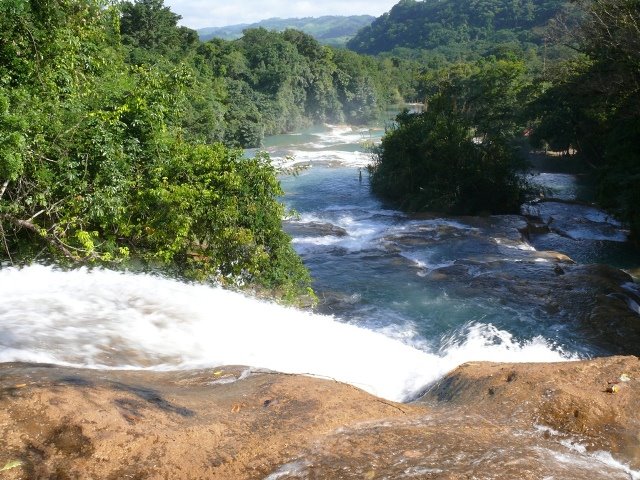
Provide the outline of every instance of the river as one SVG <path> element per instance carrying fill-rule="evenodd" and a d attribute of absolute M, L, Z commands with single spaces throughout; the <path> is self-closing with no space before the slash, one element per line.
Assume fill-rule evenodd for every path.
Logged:
<path fill-rule="evenodd" d="M 282 179 L 287 205 L 298 212 L 298 218 L 287 222 L 287 228 L 294 238 L 294 244 L 311 271 L 324 313 L 333 314 L 352 324 L 379 331 L 427 351 L 443 354 L 456 350 L 467 359 L 489 359 L 507 361 L 583 357 L 625 350 L 575 324 L 582 317 L 593 314 L 594 302 L 580 302 L 590 295 L 619 296 L 632 315 L 637 308 L 637 286 L 627 279 L 620 282 L 620 289 L 602 288 L 604 282 L 616 282 L 617 271 L 598 270 L 597 263 L 633 270 L 640 264 L 639 251 L 627 242 L 627 232 L 623 226 L 605 213 L 585 203 L 574 203 L 588 196 L 589 188 L 581 176 L 564 173 L 541 173 L 529 179 L 544 192 L 545 200 L 522 206 L 529 219 L 520 215 L 444 218 L 405 215 L 382 204 L 370 194 L 366 169 L 371 157 L 355 146 L 374 142 L 382 131 L 333 128 L 271 138 L 267 148 L 276 160 L 305 167 L 298 175 Z M 579 286 L 568 280 L 576 263 L 582 267 L 586 282 Z M 526 234 L 540 224 L 545 231 Z M 557 288 L 573 291 L 565 296 Z M 570 256 L 565 258 L 549 250 Z M 579 290 L 589 290 L 585 296 Z"/>
<path fill-rule="evenodd" d="M 279 165 L 304 167 L 295 175 L 283 175 L 284 203 L 298 213 L 284 223 L 312 276 L 320 303 L 315 313 L 285 308 L 212 287 L 183 283 L 157 276 L 84 269 L 68 271 L 42 266 L 0 269 L 0 361 L 34 361 L 95 368 L 147 368 L 165 370 L 234 364 L 335 378 L 389 399 L 405 401 L 416 398 L 434 381 L 463 362 L 475 360 L 534 362 L 569 360 L 616 353 L 640 353 L 636 323 L 640 316 L 640 292 L 636 283 L 618 268 L 636 271 L 640 256 L 626 241 L 625 227 L 593 207 L 567 202 L 579 196 L 581 182 L 574 174 L 546 173 L 533 178 L 552 200 L 524 206 L 522 216 L 440 218 L 426 215 L 411 217 L 382 204 L 369 192 L 366 145 L 381 138 L 381 130 L 328 126 L 268 139 L 264 147 Z"/>

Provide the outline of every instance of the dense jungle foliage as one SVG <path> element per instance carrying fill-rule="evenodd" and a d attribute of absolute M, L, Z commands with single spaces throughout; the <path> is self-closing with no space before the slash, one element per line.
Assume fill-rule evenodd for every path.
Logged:
<path fill-rule="evenodd" d="M 525 165 L 519 158 L 519 146 L 516 140 L 520 133 L 525 118 L 523 109 L 534 92 L 524 62 L 490 59 L 471 64 L 463 64 L 445 68 L 422 80 L 429 93 L 423 112 L 417 113 L 402 112 L 396 119 L 396 123 L 386 132 L 381 145 L 376 149 L 376 161 L 370 169 L 372 191 L 403 209 L 411 211 L 427 210 L 457 214 L 500 213 L 516 213 L 523 200 L 525 185 L 517 170 Z"/>
<path fill-rule="evenodd" d="M 430 49 L 407 52 L 397 48 L 389 56 L 404 54 L 423 61 L 425 67 L 419 70 L 413 87 L 417 98 L 425 103 L 425 112 L 417 115 L 401 114 L 385 136 L 372 171 L 372 189 L 383 197 L 409 210 L 426 209 L 465 213 L 515 211 L 523 186 L 516 174 L 525 137 L 529 137 L 533 147 L 573 153 L 588 165 L 597 179 L 599 202 L 629 224 L 636 241 L 640 236 L 640 24 L 640 5 L 637 0 L 521 1 L 496 0 L 491 2 L 425 1 L 402 0 L 391 12 L 375 21 L 370 29 L 363 29 L 357 38 L 375 37 L 389 51 L 403 38 L 413 46 L 428 45 Z M 473 37 L 465 36 L 457 53 L 437 59 L 450 45 L 456 44 L 454 32 L 459 27 L 476 32 Z M 426 38 L 435 31 L 423 22 L 428 17 L 429 21 L 440 19 L 442 36 L 433 44 L 417 40 L 417 31 Z M 522 41 L 503 43 L 505 31 L 543 46 L 542 50 L 525 51 Z M 523 8 L 534 13 L 524 17 L 515 10 Z M 479 9 L 474 16 L 470 9 L 475 5 Z M 487 23 L 480 22 L 485 9 Z"/>
<path fill-rule="evenodd" d="M 406 55 L 415 50 L 428 51 L 430 56 L 450 61 L 475 60 L 483 56 L 509 51 L 528 56 L 532 62 L 539 52 L 544 43 L 544 30 L 549 21 L 567 6 L 567 0 L 402 0 L 387 13 L 378 18 L 369 26 L 364 28 L 347 44 L 350 49 L 360 53 L 374 54 L 389 52 Z M 551 51 L 546 51 L 545 55 L 556 55 Z"/>
<path fill-rule="evenodd" d="M 197 279 L 214 279 L 228 285 L 247 285 L 269 290 L 290 299 L 307 292 L 311 280 L 280 225 L 284 214 L 276 171 L 264 154 L 248 160 L 239 147 L 258 146 L 264 137 L 321 122 L 368 123 L 392 104 L 404 100 L 424 101 L 425 111 L 417 115 L 402 113 L 381 144 L 371 181 L 375 192 L 408 210 L 431 209 L 461 213 L 513 211 L 522 197 L 522 184 L 516 174 L 525 131 L 537 147 L 577 152 L 598 174 L 600 201 L 630 224 L 637 239 L 640 232 L 640 78 L 639 9 L 637 0 L 578 0 L 563 10 L 542 30 L 538 28 L 563 2 L 492 0 L 475 6 L 488 13 L 482 21 L 467 11 L 468 35 L 461 44 L 467 53 L 448 55 L 437 49 L 454 41 L 406 56 L 402 51 L 373 57 L 324 46 L 307 34 L 292 29 L 281 32 L 250 28 L 240 40 L 200 42 L 195 31 L 177 25 L 179 18 L 159 0 L 117 3 L 106 0 L 0 0 L 0 262 L 18 264 L 37 260 L 73 264 L 138 265 Z M 406 10 L 406 32 L 416 18 L 411 8 L 435 8 L 435 2 L 401 1 L 384 22 Z M 453 0 L 436 2 L 462 18 Z M 511 25 L 519 42 L 500 40 Z M 537 50 L 522 48 L 530 40 Z"/>
<path fill-rule="evenodd" d="M 262 28 L 244 30 L 243 38 L 233 41 L 216 39 L 203 43 L 199 42 L 196 31 L 177 26 L 178 17 L 162 4 L 162 0 L 141 0 L 135 3 L 123 2 L 120 23 L 122 43 L 127 51 L 127 63 L 134 65 L 182 65 L 189 70 L 193 82 L 189 92 L 184 121 L 187 132 L 201 140 L 245 147 L 259 146 L 264 136 L 286 132 L 320 122 L 346 122 L 354 124 L 366 124 L 378 118 L 390 104 L 401 102 L 406 93 L 403 88 L 409 88 L 411 71 L 389 60 L 381 60 L 322 45 L 311 36 L 296 30 L 272 31 Z"/>
<path fill-rule="evenodd" d="M 574 149 L 596 171 L 599 202 L 629 224 L 636 241 L 640 240 L 640 3 L 636 0 L 580 0 L 575 2 L 586 12 L 581 22 L 571 22 L 560 18 L 554 29 L 555 41 L 569 46 L 580 54 L 573 59 L 556 65 L 545 80 L 545 91 L 531 105 L 534 144 L 558 150 Z"/>
<path fill-rule="evenodd" d="M 195 31 L 176 25 L 179 18 L 158 0 L 118 4 L 100 0 L 0 0 L 0 260 L 7 265 L 40 260 L 71 264 L 139 264 L 196 279 L 213 279 L 228 285 L 251 285 L 290 299 L 308 291 L 310 278 L 280 225 L 285 212 L 277 197 L 282 193 L 273 166 L 264 154 L 248 160 L 235 146 L 257 146 L 265 134 L 282 132 L 315 121 L 367 122 L 400 94 L 389 81 L 391 65 L 345 51 L 334 51 L 297 30 L 278 33 L 251 29 L 237 42 L 200 43 Z"/>

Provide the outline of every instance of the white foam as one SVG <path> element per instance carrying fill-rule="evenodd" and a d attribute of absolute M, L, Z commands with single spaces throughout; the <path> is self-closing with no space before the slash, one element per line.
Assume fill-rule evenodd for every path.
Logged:
<path fill-rule="evenodd" d="M 439 262 L 433 262 L 431 258 L 433 256 L 433 252 L 417 251 L 419 252 L 400 252 L 400 255 L 410 261 L 419 269 L 425 271 L 431 271 L 443 268 L 449 267 L 455 264 L 454 260 Z"/>
<path fill-rule="evenodd" d="M 360 151 L 321 150 L 299 150 L 290 150 L 286 155 L 271 155 L 271 160 L 276 167 L 285 168 L 290 168 L 301 165 L 336 165 L 354 167 L 366 167 L 372 163 L 372 159 L 370 154 Z M 319 148 L 322 146 L 316 145 L 309 145 L 310 148 Z"/>
<path fill-rule="evenodd" d="M 469 231 L 478 231 L 478 229 L 458 221 L 442 218 L 438 218 L 430 220 L 416 220 L 409 222 L 401 227 L 403 229 L 411 229 L 416 227 L 421 228 L 425 228 L 430 229 L 435 228 L 450 227 L 458 230 Z"/>
<path fill-rule="evenodd" d="M 551 230 L 575 240 L 627 242 L 629 231 L 623 228 L 621 223 L 604 211 L 591 206 L 550 201 L 524 205 L 520 208 L 524 215 L 538 216 L 549 226 Z"/>
<path fill-rule="evenodd" d="M 552 452 L 553 456 L 562 463 L 575 464 L 580 460 L 586 467 L 593 466 L 594 460 L 604 466 L 623 472 L 628 475 L 631 480 L 640 480 L 640 471 L 632 469 L 629 465 L 621 462 L 615 459 L 610 452 L 600 450 L 596 451 L 591 451 L 582 443 L 578 439 L 549 427 L 545 425 L 535 425 L 536 431 L 547 434 L 556 438 L 558 442 L 573 454 L 578 454 L 578 461 L 574 455 L 560 452 Z"/>
<path fill-rule="evenodd" d="M 443 362 L 452 369 L 461 364 L 470 361 L 515 362 L 551 362 L 573 360 L 578 360 L 578 356 L 563 351 L 560 347 L 556 346 L 541 336 L 537 336 L 530 340 L 523 342 L 519 342 L 508 332 L 501 330 L 490 324 L 473 323 L 455 335 L 444 341 L 441 350 L 443 354 Z"/>
<path fill-rule="evenodd" d="M 502 246 L 506 248 L 514 249 L 522 251 L 536 251 L 535 247 L 524 241 L 520 242 L 515 242 L 511 240 L 507 239 L 503 239 L 495 237 L 492 237 L 492 240 L 497 244 Z"/>
<path fill-rule="evenodd" d="M 317 252 L 327 247 L 334 247 L 339 246 L 343 243 L 340 237 L 332 236 L 307 237 L 298 237 L 292 239 L 292 243 L 297 253 L 302 254 Z"/>
<path fill-rule="evenodd" d="M 360 143 L 364 141 L 376 141 L 380 139 L 382 131 L 380 130 L 364 128 L 358 128 L 348 125 L 325 125 L 326 131 L 315 134 L 322 145 L 328 145 L 350 143 Z"/>
<path fill-rule="evenodd" d="M 303 144 L 299 144 L 284 151 L 276 147 L 267 149 L 275 166 L 283 169 L 292 168 L 302 165 L 323 165 L 357 167 L 365 167 L 373 163 L 373 159 L 370 150 L 370 146 L 379 142 L 381 138 L 381 131 L 368 129 L 359 129 L 346 125 L 325 125 L 325 131 L 312 133 L 312 140 Z M 249 155 L 253 150 L 247 150 Z"/>
<path fill-rule="evenodd" d="M 276 471 L 271 474 L 264 479 L 267 480 L 277 480 L 283 478 L 288 478 L 295 477 L 304 478 L 306 475 L 306 471 L 311 465 L 308 461 L 304 460 L 298 460 L 293 462 L 288 463 L 282 466 Z"/>
<path fill-rule="evenodd" d="M 632 480 L 640 480 L 640 471 L 634 470 L 627 464 L 621 462 L 615 459 L 610 452 L 604 451 L 589 451 L 586 446 L 578 442 L 565 439 L 558 442 L 571 451 L 576 453 L 585 459 L 583 461 L 586 466 L 593 465 L 594 461 L 602 465 L 625 473 Z M 555 453 L 556 459 L 563 462 L 575 464 L 575 459 L 561 453 Z"/>
<path fill-rule="evenodd" d="M 371 214 L 365 214 L 364 218 L 353 214 L 348 210 L 336 209 L 330 219 L 313 214 L 302 214 L 299 220 L 291 222 L 301 224 L 314 222 L 325 223 L 330 223 L 345 230 L 348 235 L 339 237 L 326 235 L 314 237 L 303 236 L 293 238 L 293 244 L 299 253 L 311 252 L 323 247 L 339 247 L 351 252 L 359 251 L 376 247 L 382 235 L 390 227 L 386 221 L 379 221 L 371 218 Z"/>
<path fill-rule="evenodd" d="M 450 342 L 441 354 L 437 355 L 376 332 L 340 322 L 335 319 L 248 298 L 219 288 L 187 284 L 154 276 L 85 269 L 63 272 L 49 267 L 33 266 L 23 269 L 7 268 L 0 270 L 0 361 L 34 361 L 95 368 L 128 368 L 183 369 L 235 364 L 266 368 L 284 372 L 310 374 L 337 379 L 391 400 L 405 400 L 413 397 L 452 368 L 468 360 L 523 361 L 560 361 L 567 357 L 540 338 L 520 345 L 507 333 L 486 325 L 473 325 L 464 337 Z"/>

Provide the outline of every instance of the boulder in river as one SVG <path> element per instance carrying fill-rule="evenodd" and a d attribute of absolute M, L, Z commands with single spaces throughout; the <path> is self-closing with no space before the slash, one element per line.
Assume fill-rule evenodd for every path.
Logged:
<path fill-rule="evenodd" d="M 348 232 L 343 228 L 333 224 L 325 222 L 318 222 L 314 221 L 308 222 L 296 222 L 290 221 L 285 224 L 285 228 L 288 233 L 293 236 L 329 236 L 344 237 L 348 235 Z"/>

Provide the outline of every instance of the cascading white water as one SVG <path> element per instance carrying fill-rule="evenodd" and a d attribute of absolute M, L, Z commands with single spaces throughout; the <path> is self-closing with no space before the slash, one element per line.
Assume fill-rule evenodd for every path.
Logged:
<path fill-rule="evenodd" d="M 336 319 L 257 300 L 218 288 L 181 282 L 150 275 L 86 269 L 63 271 L 50 267 L 32 266 L 20 269 L 8 268 L 0 269 L 0 361 L 46 362 L 83 367 L 120 369 L 127 368 L 179 369 L 226 365 L 244 365 L 286 372 L 325 376 L 349 383 L 377 395 L 393 400 L 406 400 L 414 397 L 428 385 L 459 364 L 471 360 L 512 361 L 560 361 L 568 359 L 539 337 L 520 345 L 507 333 L 486 325 L 473 325 L 463 340 L 451 343 L 438 354 L 427 351 L 428 347 L 408 344 L 378 332 L 343 323 Z"/>

